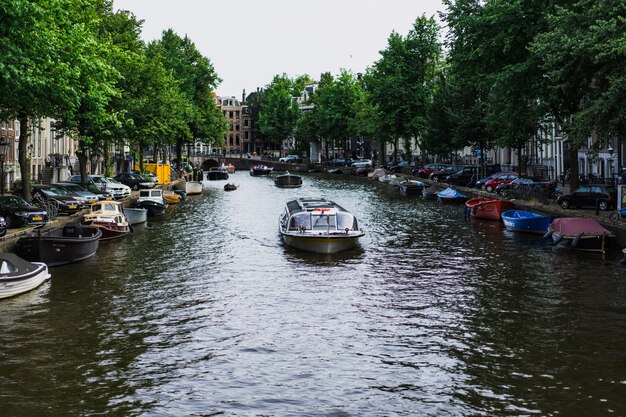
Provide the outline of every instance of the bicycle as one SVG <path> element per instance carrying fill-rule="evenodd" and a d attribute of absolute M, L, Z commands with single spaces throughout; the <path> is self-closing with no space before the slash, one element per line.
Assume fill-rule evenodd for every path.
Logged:
<path fill-rule="evenodd" d="M 616 210 L 609 215 L 609 220 L 615 223 L 626 218 L 626 206 L 620 210 Z"/>

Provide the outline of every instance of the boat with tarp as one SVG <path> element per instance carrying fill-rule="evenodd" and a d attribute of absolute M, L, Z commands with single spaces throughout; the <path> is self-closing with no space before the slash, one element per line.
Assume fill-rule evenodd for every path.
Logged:
<path fill-rule="evenodd" d="M 461 193 L 455 189 L 451 187 L 449 187 L 437 193 L 437 200 L 441 203 L 464 203 L 468 199 L 467 196 Z"/>
<path fill-rule="evenodd" d="M 284 211 L 279 217 L 279 230 L 285 243 L 290 246 L 301 250 L 326 254 L 330 254 L 350 249 L 356 246 L 360 237 L 364 236 L 364 231 L 359 229 L 356 217 L 351 213 L 333 201 L 322 198 L 297 198 L 287 202 Z"/>
<path fill-rule="evenodd" d="M 611 232 L 602 226 L 596 219 L 581 217 L 568 217 L 564 218 L 558 218 L 554 219 L 548 228 L 548 232 L 544 236 L 553 239 L 553 244 L 557 245 L 562 242 L 568 244 L 573 248 L 581 250 L 593 251 L 605 253 L 606 247 L 606 238 L 614 236 Z"/>

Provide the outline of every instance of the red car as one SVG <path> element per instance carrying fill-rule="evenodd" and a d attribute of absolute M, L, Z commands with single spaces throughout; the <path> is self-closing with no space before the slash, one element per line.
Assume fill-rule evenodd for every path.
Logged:
<path fill-rule="evenodd" d="M 430 178 L 430 174 L 436 171 L 438 171 L 448 167 L 448 165 L 440 164 L 426 164 L 421 168 L 413 170 L 412 174 L 417 177 L 424 178 Z"/>
<path fill-rule="evenodd" d="M 496 189 L 498 185 L 502 184 L 506 184 L 510 183 L 518 178 L 519 178 L 519 174 L 514 172 L 505 172 L 496 176 L 490 180 L 485 183 L 485 190 L 488 192 L 492 192 Z"/>

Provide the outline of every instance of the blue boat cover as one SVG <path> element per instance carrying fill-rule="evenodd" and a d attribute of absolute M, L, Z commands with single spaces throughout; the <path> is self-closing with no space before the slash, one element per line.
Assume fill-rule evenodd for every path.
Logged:
<path fill-rule="evenodd" d="M 437 196 L 441 198 L 447 199 L 464 198 L 468 198 L 465 195 L 450 187 L 442 191 L 437 193 Z"/>

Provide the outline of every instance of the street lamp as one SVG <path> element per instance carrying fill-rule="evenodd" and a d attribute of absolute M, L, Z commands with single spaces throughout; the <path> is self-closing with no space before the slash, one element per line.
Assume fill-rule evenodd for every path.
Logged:
<path fill-rule="evenodd" d="M 4 165 L 6 154 L 6 150 L 9 143 L 7 135 L 0 137 L 0 195 L 4 195 L 5 186 L 4 183 L 5 178 L 4 173 Z"/>

